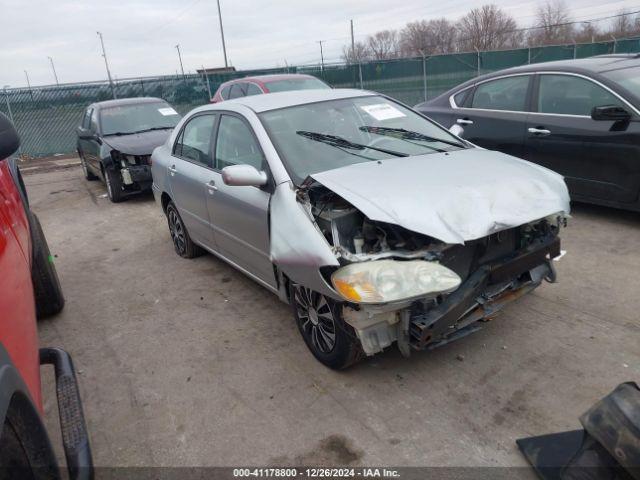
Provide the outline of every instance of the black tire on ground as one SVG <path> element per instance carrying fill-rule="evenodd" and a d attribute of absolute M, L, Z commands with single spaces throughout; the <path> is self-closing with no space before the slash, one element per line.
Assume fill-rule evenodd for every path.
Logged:
<path fill-rule="evenodd" d="M 65 301 L 61 286 L 53 260 L 45 236 L 38 218 L 35 214 L 31 213 L 30 220 L 33 253 L 32 264 L 32 280 L 34 291 L 37 318 L 42 319 L 59 313 L 64 307 Z"/>
<path fill-rule="evenodd" d="M 114 203 L 118 203 L 122 201 L 124 197 L 122 189 L 122 182 L 118 174 L 111 169 L 103 167 L 103 172 L 107 189 L 107 193 L 110 200 Z"/>
<path fill-rule="evenodd" d="M 91 172 L 88 168 L 86 162 L 82 153 L 78 152 L 85 179 L 89 181 L 93 181 L 98 179 L 98 177 Z"/>
<path fill-rule="evenodd" d="M 344 369 L 358 362 L 365 357 L 354 329 L 343 320 L 341 304 L 325 296 L 292 282 L 290 286 L 290 299 L 294 316 L 300 332 L 307 346 L 316 359 L 326 366 L 337 370 Z"/>
<path fill-rule="evenodd" d="M 194 258 L 203 254 L 204 250 L 192 241 L 175 205 L 171 200 L 166 207 L 166 213 L 169 229 L 176 253 L 180 256 L 187 259 Z"/>

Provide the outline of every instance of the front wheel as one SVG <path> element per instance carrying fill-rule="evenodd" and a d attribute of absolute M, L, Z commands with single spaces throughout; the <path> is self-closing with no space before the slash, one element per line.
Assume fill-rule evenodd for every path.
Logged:
<path fill-rule="evenodd" d="M 61 286 L 53 260 L 45 236 L 38 218 L 35 214 L 31 213 L 30 218 L 30 223 L 32 239 L 32 278 L 36 307 L 36 313 L 38 319 L 49 317 L 59 313 L 64 307 L 65 301 Z"/>
<path fill-rule="evenodd" d="M 290 291 L 290 296 L 294 317 L 304 341 L 315 358 L 328 367 L 334 369 L 344 369 L 356 363 L 364 357 L 360 344 L 352 327 L 347 324 L 342 318 L 341 305 L 333 300 L 321 294 L 301 285 L 291 284 Z"/>
<path fill-rule="evenodd" d="M 122 182 L 117 173 L 112 170 L 108 168 L 104 168 L 103 171 L 109 199 L 114 203 L 118 203 L 122 201 L 123 197 L 124 197 L 122 189 Z"/>

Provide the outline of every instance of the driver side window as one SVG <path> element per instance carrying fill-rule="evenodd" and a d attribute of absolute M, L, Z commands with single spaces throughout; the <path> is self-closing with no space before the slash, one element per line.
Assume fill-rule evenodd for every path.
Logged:
<path fill-rule="evenodd" d="M 216 118 L 215 115 L 199 115 L 189 121 L 185 126 L 179 136 L 174 147 L 174 155 L 190 160 L 208 167 L 213 167 L 211 155 L 212 136 Z"/>
<path fill-rule="evenodd" d="M 232 165 L 244 164 L 252 166 L 259 170 L 263 169 L 263 155 L 250 127 L 244 121 L 234 116 L 222 115 L 218 129 L 215 155 L 216 161 L 216 168 L 221 170 L 225 167 Z"/>

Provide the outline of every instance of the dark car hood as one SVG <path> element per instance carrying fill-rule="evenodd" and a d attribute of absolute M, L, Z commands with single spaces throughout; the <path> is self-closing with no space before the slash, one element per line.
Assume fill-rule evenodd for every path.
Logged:
<path fill-rule="evenodd" d="M 135 155 L 150 155 L 155 148 L 165 143 L 166 139 L 170 136 L 172 129 L 156 130 L 142 133 L 127 135 L 119 135 L 121 136 L 112 135 L 106 136 L 102 138 L 105 143 L 112 148 L 124 154 Z"/>

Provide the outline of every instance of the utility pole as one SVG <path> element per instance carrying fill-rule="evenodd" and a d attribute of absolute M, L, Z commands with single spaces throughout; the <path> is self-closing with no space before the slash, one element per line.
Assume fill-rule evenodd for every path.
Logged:
<path fill-rule="evenodd" d="M 105 65 L 108 77 L 109 85 L 111 89 L 113 98 L 117 98 L 114 86 L 112 80 L 105 49 L 102 33 L 98 31 L 97 34 L 100 38 L 101 45 L 102 51 L 102 56 L 104 57 Z"/>
<path fill-rule="evenodd" d="M 220 0 L 217 0 L 217 6 L 219 18 L 220 31 L 221 35 L 223 51 L 225 66 L 225 68 L 228 68 L 228 63 L 226 49 L 224 34 L 223 28 L 223 24 L 221 14 Z"/>
<path fill-rule="evenodd" d="M 318 42 L 320 46 L 321 60 L 321 71 L 322 73 L 324 69 L 324 65 L 323 46 L 323 42 L 322 40 L 318 41 Z"/>
<path fill-rule="evenodd" d="M 24 70 L 24 71 L 26 78 L 27 84 L 29 91 L 31 99 L 32 101 L 33 99 L 33 94 L 32 89 L 30 83 L 30 81 L 27 70 Z"/>
<path fill-rule="evenodd" d="M 184 80 L 185 77 L 182 60 L 181 56 L 180 45 L 178 44 L 174 46 L 176 47 L 178 53 L 181 70 L 182 76 Z"/>
<path fill-rule="evenodd" d="M 59 83 L 53 60 L 51 56 L 46 57 L 50 60 L 50 62 L 53 72 L 56 83 L 56 85 L 60 86 L 59 85 Z"/>
<path fill-rule="evenodd" d="M 351 42 L 351 51 L 353 59 L 355 59 L 355 46 L 354 33 L 354 29 L 353 20 L 350 20 L 350 24 Z"/>

